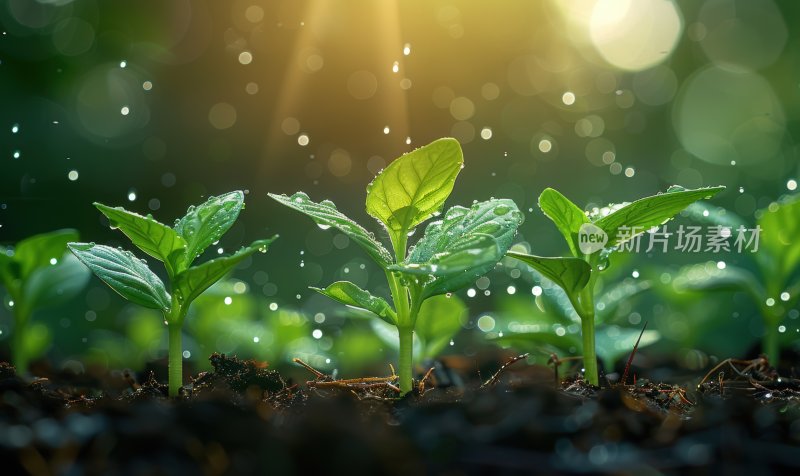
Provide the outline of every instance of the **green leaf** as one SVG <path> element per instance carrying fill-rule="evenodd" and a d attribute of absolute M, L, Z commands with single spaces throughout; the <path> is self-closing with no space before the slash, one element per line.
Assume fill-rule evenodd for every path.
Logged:
<path fill-rule="evenodd" d="M 542 257 L 516 252 L 508 252 L 507 255 L 524 262 L 532 267 L 544 276 L 552 281 L 560 287 L 568 294 L 574 297 L 587 285 L 591 276 L 591 266 L 585 261 L 579 258 L 563 257 Z"/>
<path fill-rule="evenodd" d="M 88 282 L 91 274 L 87 268 L 72 254 L 66 253 L 58 260 L 57 264 L 37 269 L 32 273 L 24 284 L 22 293 L 25 304 L 25 308 L 31 311 L 41 307 L 58 305 L 69 300 L 82 291 Z"/>
<path fill-rule="evenodd" d="M 459 142 L 451 138 L 442 138 L 408 153 L 395 160 L 380 173 L 367 187 L 366 211 L 385 225 L 395 245 L 405 242 L 405 236 L 408 232 L 440 210 L 453 188 L 455 180 L 463 164 L 463 156 Z"/>
<path fill-rule="evenodd" d="M 175 279 L 175 291 L 182 300 L 184 308 L 195 299 L 209 287 L 221 279 L 245 258 L 257 252 L 266 252 L 272 242 L 277 239 L 277 235 L 269 239 L 259 240 L 229 256 L 214 259 L 188 269 L 178 275 Z"/>
<path fill-rule="evenodd" d="M 18 268 L 17 264 L 12 257 L 8 256 L 6 248 L 0 247 L 0 283 L 7 287 L 14 286 L 13 282 L 18 278 L 17 275 Z"/>
<path fill-rule="evenodd" d="M 493 199 L 488 201 L 476 203 L 470 208 L 456 206 L 447 211 L 443 219 L 430 223 L 427 227 L 424 235 L 414 247 L 404 263 L 388 268 L 414 276 L 426 276 L 422 281 L 424 297 L 452 292 L 470 284 L 476 279 L 495 267 L 510 247 L 517 229 L 524 219 L 513 200 L 503 199 Z"/>
<path fill-rule="evenodd" d="M 235 191 L 216 197 L 211 197 L 204 203 L 196 207 L 192 206 L 188 209 L 187 214 L 176 223 L 174 229 L 187 243 L 185 254 L 186 259 L 185 266 L 189 266 L 207 247 L 221 238 L 230 228 L 236 220 L 244 204 L 244 194 L 240 191 Z"/>
<path fill-rule="evenodd" d="M 39 322 L 32 322 L 25 328 L 22 339 L 20 353 L 24 355 L 27 362 L 31 361 L 43 356 L 52 343 L 53 337 L 51 332 L 46 324 Z"/>
<path fill-rule="evenodd" d="M 421 342 L 419 349 L 419 359 L 432 359 L 439 355 L 444 348 L 448 345 L 450 341 L 461 329 L 467 317 L 467 309 L 463 301 L 454 296 L 449 297 L 443 296 L 435 296 L 424 301 L 420 308 L 414 328 L 415 333 Z"/>
<path fill-rule="evenodd" d="M 97 276 L 123 297 L 134 303 L 150 308 L 159 309 L 166 313 L 170 311 L 171 299 L 162 282 L 147 266 L 145 262 L 135 257 L 131 252 L 102 245 L 98 245 L 91 243 L 68 243 L 69 248 L 78 259 L 82 262 Z"/>
<path fill-rule="evenodd" d="M 583 210 L 572 202 L 559 192 L 551 188 L 547 188 L 540 195 L 538 202 L 540 208 L 547 217 L 551 219 L 563 236 L 568 245 L 573 256 L 577 257 L 582 255 L 579 249 L 578 242 L 578 235 L 581 225 L 590 222 Z"/>
<path fill-rule="evenodd" d="M 370 311 L 389 324 L 396 324 L 396 314 L 385 300 L 379 297 L 374 296 L 367 291 L 348 281 L 339 281 L 331 284 L 324 289 L 312 287 L 310 288 L 330 298 L 346 305 Z"/>
<path fill-rule="evenodd" d="M 187 246 L 186 242 L 176 231 L 148 216 L 146 217 L 126 210 L 120 207 L 112 208 L 97 202 L 93 204 L 109 219 L 111 227 L 118 229 L 128 237 L 133 244 L 149 255 L 165 263 L 170 276 L 174 276 L 180 271 L 178 263 L 173 262 L 178 253 L 173 253 L 179 250 L 183 251 Z"/>
<path fill-rule="evenodd" d="M 693 203 L 699 200 L 708 199 L 725 189 L 725 186 L 711 187 L 692 190 L 677 186 L 672 186 L 664 193 L 640 199 L 628 204 L 625 204 L 593 222 L 608 234 L 608 248 L 621 244 L 619 240 L 619 227 L 629 227 L 631 232 L 626 234 L 623 240 L 627 240 L 656 226 L 662 225 Z M 618 207 L 612 205 L 612 209 Z"/>
<path fill-rule="evenodd" d="M 327 200 L 317 203 L 310 200 L 307 194 L 300 191 L 291 196 L 271 194 L 269 196 L 284 205 L 306 214 L 314 220 L 321 229 L 335 228 L 339 230 L 364 249 L 372 259 L 384 269 L 390 265 L 393 261 L 390 254 L 375 238 L 372 233 L 368 232 L 362 227 L 339 211 L 333 202 Z"/>
<path fill-rule="evenodd" d="M 19 279 L 26 280 L 31 273 L 36 269 L 50 265 L 52 259 L 59 259 L 66 251 L 67 243 L 71 241 L 77 240 L 79 236 L 77 231 L 72 229 L 64 229 L 46 233 L 35 235 L 19 242 L 15 247 L 13 258 L 19 265 Z"/>
<path fill-rule="evenodd" d="M 684 266 L 677 275 L 672 279 L 672 287 L 679 292 L 692 291 L 710 292 L 715 291 L 743 291 L 751 295 L 756 303 L 761 304 L 766 298 L 766 292 L 757 278 L 749 270 L 728 264 L 725 269 L 709 268 L 703 264 Z"/>
<path fill-rule="evenodd" d="M 800 210 L 800 195 L 795 195 L 771 205 L 762 211 L 761 217 L 757 221 L 757 225 L 761 227 L 759 251 L 755 253 L 756 257 L 765 269 L 767 277 L 773 275 L 779 283 L 778 287 L 785 286 L 785 281 L 789 279 L 796 270 L 800 264 Z M 738 234 L 737 230 L 732 230 L 732 239 L 736 238 Z M 751 233 L 747 233 L 748 239 Z"/>

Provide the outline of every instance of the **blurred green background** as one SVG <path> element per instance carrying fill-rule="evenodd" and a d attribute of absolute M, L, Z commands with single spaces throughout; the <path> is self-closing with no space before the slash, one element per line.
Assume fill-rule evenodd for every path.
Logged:
<path fill-rule="evenodd" d="M 796 189 L 800 171 L 795 135 L 800 131 L 800 2 L 765 0 L 565 0 L 511 1 L 187 0 L 120 2 L 92 0 L 4 0 L 0 6 L 0 243 L 11 244 L 27 236 L 64 227 L 78 228 L 84 240 L 128 246 L 121 234 L 108 229 L 91 202 L 119 205 L 169 223 L 208 195 L 246 189 L 247 209 L 219 246 L 226 252 L 248 241 L 281 233 L 277 244 L 236 271 L 235 279 L 209 294 L 187 323 L 189 359 L 199 366 L 213 349 L 255 356 L 283 365 L 294 355 L 303 355 L 321 366 L 353 375 L 369 362 L 383 369 L 391 354 L 362 321 L 345 319 L 348 311 L 307 289 L 345 278 L 386 295 L 384 276 L 344 235 L 318 229 L 312 222 L 270 200 L 266 194 L 305 191 L 315 200 L 332 199 L 347 214 L 379 231 L 364 211 L 364 187 L 392 158 L 441 136 L 454 136 L 463 144 L 465 165 L 448 206 L 493 197 L 513 198 L 528 215 L 517 239 L 542 256 L 567 253 L 558 232 L 535 206 L 540 191 L 550 185 L 586 208 L 648 196 L 675 184 L 690 187 L 727 185 L 710 207 L 724 206 L 754 225 L 757 211 Z M 700 368 L 709 357 L 750 356 L 763 331 L 758 308 L 743 292 L 691 295 L 673 293 L 670 279 L 684 264 L 699 263 L 712 270 L 721 262 L 753 269 L 751 257 L 736 252 L 639 254 L 626 257 L 624 271 L 613 282 L 653 284 L 615 309 L 618 322 L 638 328 L 645 320 L 664 337 L 648 352 L 673 358 L 688 368 Z M 48 354 L 57 365 L 81 366 L 88 361 L 115 367 L 141 367 L 165 346 L 160 319 L 129 306 L 93 277 L 86 292 L 64 307 L 38 313 L 34 319 L 50 324 L 53 340 Z M 497 270 L 460 295 L 469 308 L 464 329 L 445 352 L 473 355 L 510 323 L 501 317 L 533 303 L 539 281 L 528 269 L 512 266 Z M 796 342 L 800 326 L 796 306 L 786 314 L 786 344 Z M 7 303 L 0 310 L 0 340 L 5 341 L 11 329 Z"/>

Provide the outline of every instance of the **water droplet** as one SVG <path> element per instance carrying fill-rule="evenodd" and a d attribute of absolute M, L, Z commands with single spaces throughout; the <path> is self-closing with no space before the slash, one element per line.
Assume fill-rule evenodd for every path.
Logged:
<path fill-rule="evenodd" d="M 411 46 L 410 43 L 405 43 L 403 49 L 403 55 L 406 56 L 410 55 L 411 50 Z"/>
<path fill-rule="evenodd" d="M 122 60 L 119 65 L 121 69 L 122 68 L 126 68 L 127 64 L 128 63 L 124 60 Z"/>
<path fill-rule="evenodd" d="M 327 230 L 331 228 L 331 225 L 324 224 L 320 223 L 318 223 L 317 226 L 322 230 Z"/>
<path fill-rule="evenodd" d="M 395 60 L 392 66 L 392 72 L 394 73 L 398 73 L 399 71 L 399 62 Z"/>
<path fill-rule="evenodd" d="M 224 303 L 225 305 L 229 305 L 232 304 L 232 298 L 230 296 L 226 296 L 224 299 Z"/>
<path fill-rule="evenodd" d="M 390 133 L 390 129 L 389 126 L 385 126 L 383 129 L 383 133 L 385 134 L 389 134 Z"/>
<path fill-rule="evenodd" d="M 56 265 L 58 261 L 56 258 L 51 258 L 49 261 L 50 265 Z"/>
<path fill-rule="evenodd" d="M 573 105 L 576 99 L 574 92 L 568 91 L 562 94 L 562 102 L 566 105 Z"/>
<path fill-rule="evenodd" d="M 312 332 L 312 337 L 315 339 L 321 339 L 323 335 L 323 334 L 322 330 L 318 329 L 314 329 Z"/>
<path fill-rule="evenodd" d="M 18 124 L 14 124 L 11 129 L 11 131 L 13 134 L 17 134 L 19 132 L 20 128 Z"/>
<path fill-rule="evenodd" d="M 494 208 L 493 211 L 495 215 L 502 216 L 506 215 L 510 210 L 510 207 L 505 205 L 499 205 Z"/>
<path fill-rule="evenodd" d="M 127 196 L 128 200 L 132 202 L 136 200 L 137 197 L 136 190 L 134 189 L 129 190 L 129 191 Z"/>
<path fill-rule="evenodd" d="M 120 110 L 121 115 L 126 116 L 130 113 L 130 108 L 127 106 L 123 106 Z"/>
<path fill-rule="evenodd" d="M 254 336 L 253 338 L 253 342 L 255 343 L 259 343 L 260 339 L 258 336 Z"/>
<path fill-rule="evenodd" d="M 14 159 L 19 159 L 21 155 L 21 152 L 19 150 L 15 150 L 12 155 Z"/>
<path fill-rule="evenodd" d="M 77 170 L 70 170 L 68 174 L 68 180 L 73 181 L 77 181 L 79 177 L 79 174 Z"/>
<path fill-rule="evenodd" d="M 310 140 L 309 136 L 306 134 L 301 134 L 300 136 L 299 134 L 297 141 L 300 146 L 306 146 L 309 144 Z"/>

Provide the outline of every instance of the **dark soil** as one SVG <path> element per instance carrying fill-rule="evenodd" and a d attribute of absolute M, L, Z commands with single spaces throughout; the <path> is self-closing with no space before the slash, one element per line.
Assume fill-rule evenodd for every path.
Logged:
<path fill-rule="evenodd" d="M 796 474 L 800 467 L 800 380 L 780 376 L 763 360 L 731 361 L 714 370 L 696 390 L 638 380 L 633 384 L 593 388 L 578 378 L 567 378 L 554 390 L 552 369 L 516 364 L 480 385 L 443 387 L 442 382 L 454 380 L 442 365 L 409 395 L 399 400 L 391 377 L 335 381 L 326 375 L 309 373 L 311 381 L 292 385 L 264 364 L 215 354 L 210 358 L 215 371 L 201 374 L 175 400 L 166 397 L 166 386 L 147 376 L 138 382 L 124 372 L 101 383 L 64 374 L 28 382 L 18 377 L 12 367 L 0 362 L 0 474 L 72 475 L 231 474 L 442 474 L 453 475 L 502 474 Z"/>

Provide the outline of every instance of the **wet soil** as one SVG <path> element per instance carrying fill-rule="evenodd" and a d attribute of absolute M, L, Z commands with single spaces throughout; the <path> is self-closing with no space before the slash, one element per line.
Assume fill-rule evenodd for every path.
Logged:
<path fill-rule="evenodd" d="M 592 387 L 576 376 L 560 380 L 556 389 L 552 369 L 514 363 L 487 380 L 465 385 L 445 385 L 460 380 L 449 374 L 456 365 L 442 363 L 405 398 L 398 398 L 393 376 L 338 381 L 309 369 L 309 382 L 288 382 L 264 364 L 215 354 L 210 359 L 215 370 L 198 375 L 174 400 L 166 397 L 167 387 L 149 374 L 137 378 L 124 372 L 99 378 L 64 373 L 30 381 L 20 378 L 9 364 L 0 363 L 0 474 L 70 475 L 247 474 L 636 474 L 796 474 L 800 467 L 800 379 L 779 375 L 763 359 L 724 362 L 692 388 L 644 381 Z"/>

